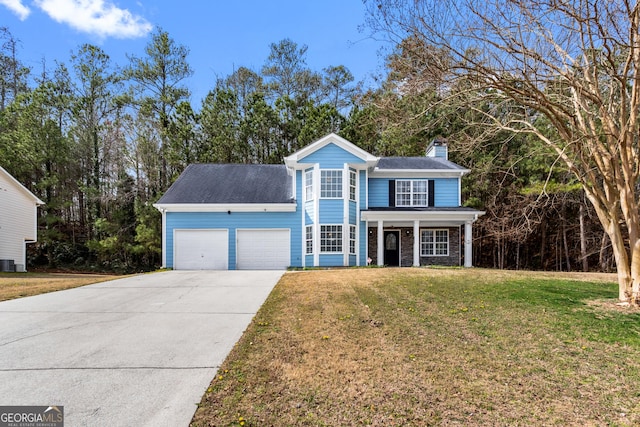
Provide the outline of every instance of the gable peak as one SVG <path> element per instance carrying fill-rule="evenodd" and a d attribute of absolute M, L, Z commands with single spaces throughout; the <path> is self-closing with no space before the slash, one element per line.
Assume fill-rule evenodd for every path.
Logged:
<path fill-rule="evenodd" d="M 323 137 L 295 152 L 288 156 L 284 160 L 286 165 L 291 168 L 295 168 L 296 164 L 304 158 L 330 144 L 333 144 L 357 157 L 361 159 L 369 165 L 369 167 L 375 166 L 378 160 L 378 157 L 376 157 L 347 140 L 334 133 L 331 133 Z"/>

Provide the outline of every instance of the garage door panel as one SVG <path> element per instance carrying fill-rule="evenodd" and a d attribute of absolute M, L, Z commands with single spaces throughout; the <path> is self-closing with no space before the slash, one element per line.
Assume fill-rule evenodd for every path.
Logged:
<path fill-rule="evenodd" d="M 228 230 L 224 229 L 217 229 L 213 230 L 174 230 L 174 269 L 179 270 L 224 270 L 228 269 Z"/>
<path fill-rule="evenodd" d="M 290 266 L 290 229 L 274 229 L 266 230 L 247 229 L 243 230 L 237 230 L 237 269 L 258 270 L 262 269 L 283 270 Z"/>

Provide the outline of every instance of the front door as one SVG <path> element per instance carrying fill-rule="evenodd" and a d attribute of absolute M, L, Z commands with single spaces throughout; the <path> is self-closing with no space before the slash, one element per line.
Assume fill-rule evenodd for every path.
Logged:
<path fill-rule="evenodd" d="M 400 256 L 399 246 L 400 242 L 400 233 L 397 229 L 393 231 L 384 231 L 384 264 L 388 266 L 399 266 Z"/>

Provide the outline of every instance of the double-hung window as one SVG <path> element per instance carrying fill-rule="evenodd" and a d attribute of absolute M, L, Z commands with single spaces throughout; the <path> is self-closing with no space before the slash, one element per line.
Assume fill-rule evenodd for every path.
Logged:
<path fill-rule="evenodd" d="M 320 196 L 323 198 L 342 198 L 342 170 L 321 170 L 321 192 Z"/>
<path fill-rule="evenodd" d="M 342 252 L 342 225 L 320 225 L 320 251 L 323 253 L 337 253 Z"/>
<path fill-rule="evenodd" d="M 305 200 L 312 200 L 313 198 L 313 170 L 307 170 L 309 171 L 305 171 L 304 177 L 305 193 Z"/>
<path fill-rule="evenodd" d="M 421 239 L 420 243 L 421 251 L 421 256 L 449 256 L 449 235 L 447 229 L 437 229 L 435 230 L 421 230 Z"/>
<path fill-rule="evenodd" d="M 314 226 L 310 225 L 305 227 L 305 233 L 306 253 L 307 254 L 312 254 L 313 252 L 313 227 Z"/>
<path fill-rule="evenodd" d="M 356 192 L 357 184 L 356 186 L 357 180 L 357 174 L 355 171 L 351 170 L 349 172 L 349 199 L 352 201 L 356 201 Z"/>
<path fill-rule="evenodd" d="M 349 244 L 349 253 L 352 254 L 356 254 L 356 226 L 354 225 L 350 225 Z"/>
<path fill-rule="evenodd" d="M 428 206 L 428 180 L 396 180 L 396 198 L 395 202 L 397 207 L 424 207 Z"/>

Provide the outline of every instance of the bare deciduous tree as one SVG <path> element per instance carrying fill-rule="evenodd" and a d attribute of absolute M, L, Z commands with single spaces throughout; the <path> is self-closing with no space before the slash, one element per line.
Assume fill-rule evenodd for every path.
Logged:
<path fill-rule="evenodd" d="M 452 59 L 451 88 L 472 87 L 463 97 L 460 92 L 448 94 L 462 98 L 472 105 L 496 105 L 496 111 L 511 113 L 497 115 L 490 109 L 482 109 L 482 126 L 535 135 L 552 148 L 580 182 L 611 242 L 618 271 L 619 300 L 640 307 L 640 193 L 638 182 L 640 175 L 639 115 L 640 111 L 640 7 L 635 1 L 619 0 L 422 0 L 377 0 L 368 2 L 371 28 L 396 40 L 419 36 L 427 45 L 446 50 Z"/>

